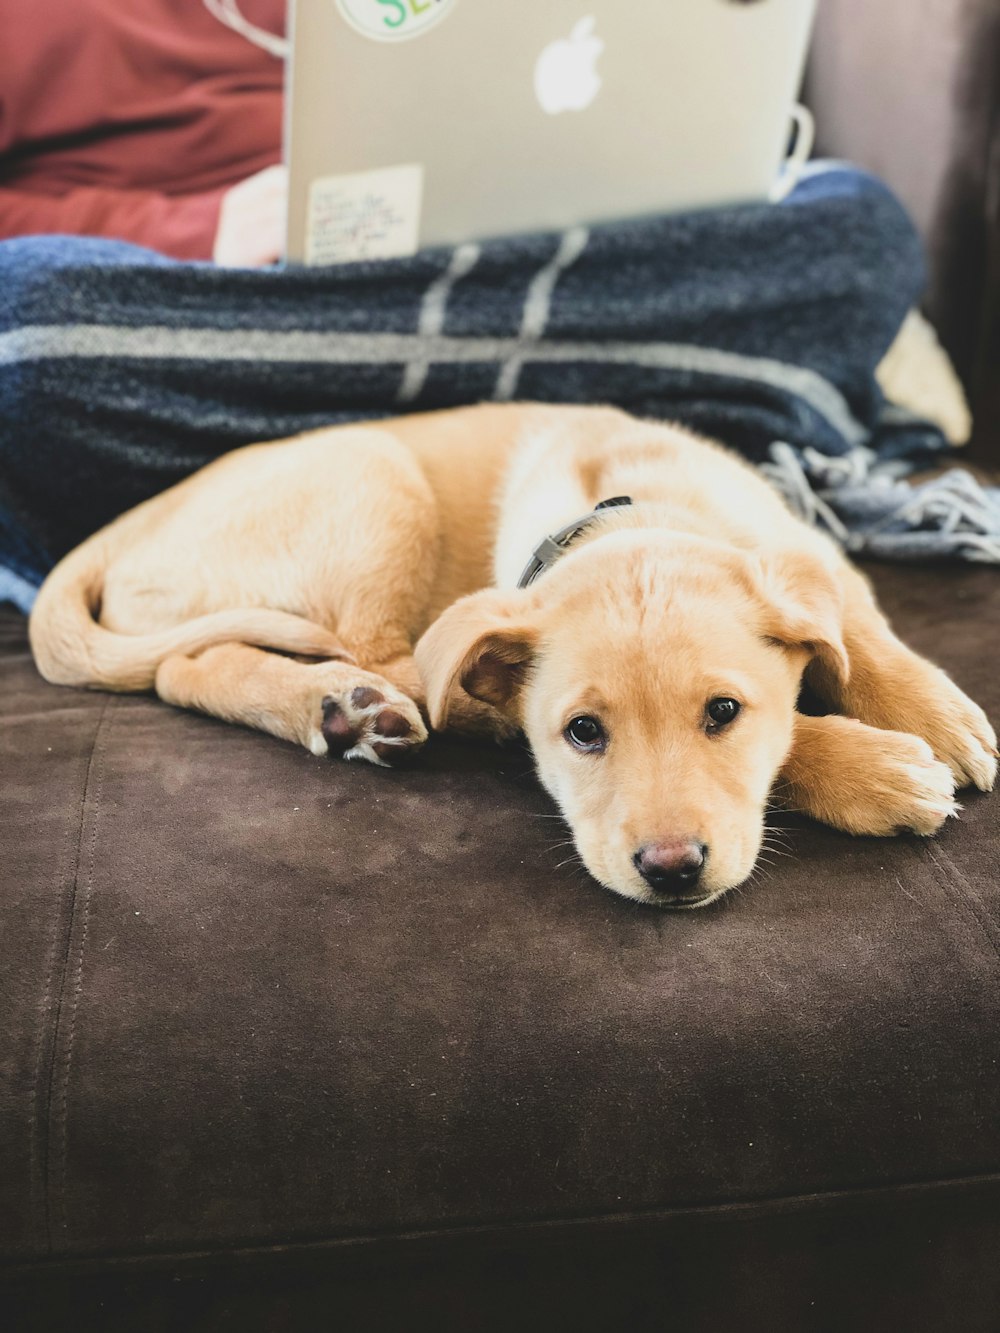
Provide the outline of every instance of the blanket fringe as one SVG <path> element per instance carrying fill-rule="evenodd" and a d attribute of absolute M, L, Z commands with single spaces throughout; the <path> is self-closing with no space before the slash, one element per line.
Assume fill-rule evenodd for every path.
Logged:
<path fill-rule="evenodd" d="M 914 466 L 901 459 L 884 460 L 862 445 L 839 457 L 826 456 L 809 447 L 799 449 L 781 440 L 770 445 L 770 461 L 760 464 L 760 470 L 782 494 L 795 515 L 824 530 L 852 554 L 902 559 L 953 557 L 983 563 L 1000 563 L 1000 489 L 983 487 L 967 470 L 956 468 L 916 486 L 902 479 Z"/>

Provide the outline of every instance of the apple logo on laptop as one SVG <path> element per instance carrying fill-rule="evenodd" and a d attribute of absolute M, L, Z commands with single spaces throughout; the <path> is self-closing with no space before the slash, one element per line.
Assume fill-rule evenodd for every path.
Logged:
<path fill-rule="evenodd" d="M 552 115 L 571 110 L 578 111 L 586 109 L 593 101 L 601 86 L 602 81 L 596 70 L 596 63 L 604 49 L 604 42 L 594 34 L 595 17 L 589 16 L 581 19 L 574 27 L 569 37 L 556 40 L 544 48 L 536 63 L 534 75 L 535 92 L 543 111 Z"/>

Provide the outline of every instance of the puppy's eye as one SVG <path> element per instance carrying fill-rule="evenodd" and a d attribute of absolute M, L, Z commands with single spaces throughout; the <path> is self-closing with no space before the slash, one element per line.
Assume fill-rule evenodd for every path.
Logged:
<path fill-rule="evenodd" d="M 565 729 L 564 734 L 569 743 L 576 749 L 587 752 L 598 752 L 604 750 L 606 743 L 606 733 L 598 720 L 590 716 L 582 715 L 572 719 Z"/>
<path fill-rule="evenodd" d="M 706 730 L 710 733 L 717 732 L 730 724 L 740 712 L 741 706 L 737 700 L 725 697 L 718 697 L 709 701 L 706 710 L 707 719 Z"/>

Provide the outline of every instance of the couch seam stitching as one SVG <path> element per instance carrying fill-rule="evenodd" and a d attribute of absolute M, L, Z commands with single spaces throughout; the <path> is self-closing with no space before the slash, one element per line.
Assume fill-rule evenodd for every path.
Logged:
<path fill-rule="evenodd" d="M 359 1248 L 380 1244 L 463 1239 L 470 1236 L 500 1239 L 535 1232 L 555 1232 L 582 1226 L 649 1224 L 693 1215 L 756 1216 L 795 1207 L 838 1202 L 848 1205 L 899 1195 L 917 1198 L 938 1193 L 972 1193 L 1000 1186 L 1000 1170 L 961 1176 L 949 1176 L 834 1189 L 826 1189 L 712 1202 L 657 1205 L 618 1212 L 592 1212 L 479 1222 L 459 1220 L 452 1223 L 284 1240 L 236 1241 L 219 1240 L 196 1247 L 128 1252 L 108 1251 L 59 1256 L 50 1261 L 0 1262 L 0 1280 L 46 1269 L 86 1269 L 94 1265 L 143 1268 L 166 1262 L 229 1260 L 268 1255 Z"/>
<path fill-rule="evenodd" d="M 962 898 L 969 910 L 976 918 L 984 932 L 988 935 L 995 951 L 1000 955 L 1000 930 L 992 913 L 973 886 L 969 878 L 944 847 L 939 845 L 932 858 L 942 870 L 947 866 L 958 883 L 954 887 L 959 890 L 963 889 Z"/>
<path fill-rule="evenodd" d="M 54 1046 L 58 1017 L 57 1005 L 50 1040 L 46 1043 L 46 1019 L 52 1009 L 52 990 L 56 969 L 61 914 L 58 901 L 54 907 L 46 959 L 46 970 L 33 1051 L 33 1073 L 28 1109 L 29 1147 L 29 1213 L 33 1233 L 41 1232 L 42 1246 L 51 1253 L 52 1245 L 47 1203 L 46 1176 L 48 1159 L 48 1144 L 46 1135 L 44 1165 L 39 1161 L 43 1139 L 39 1114 L 43 1085 L 50 1091 L 46 1101 L 46 1120 L 51 1099 L 52 1068 L 48 1072 L 48 1078 L 42 1079 L 47 1045 Z M 75 837 L 66 839 L 66 846 L 61 856 L 56 882 L 62 884 L 66 878 L 72 853 L 76 849 L 76 862 L 72 876 L 72 886 L 75 890 L 81 836 L 91 764 L 105 709 L 102 708 L 98 716 L 86 762 L 84 779 L 76 817 Z M 64 964 L 68 946 L 68 941 L 63 951 Z"/>
<path fill-rule="evenodd" d="M 58 903 L 54 911 L 48 952 L 46 976 L 34 1050 L 34 1074 L 29 1105 L 29 1198 L 33 1229 L 41 1232 L 42 1246 L 51 1254 L 53 1250 L 48 1184 L 51 1144 L 47 1131 L 51 1109 L 59 1020 L 62 1003 L 62 985 L 53 1007 L 53 984 L 57 970 L 61 914 Z M 72 933 L 73 913 L 87 800 L 95 751 L 107 708 L 106 699 L 97 717 L 87 758 L 76 822 L 76 833 L 63 855 L 57 882 L 63 882 L 75 848 L 75 860 L 70 878 L 69 896 L 71 903 L 62 960 L 64 977 Z M 53 1017 L 50 1034 L 46 1041 L 47 1016 L 51 1013 Z M 48 1046 L 50 1061 L 46 1077 L 42 1078 Z"/>
<path fill-rule="evenodd" d="M 954 875 L 964 879 L 961 871 L 946 854 L 947 868 L 928 845 L 927 856 L 934 869 L 935 878 L 951 901 L 959 906 L 965 916 L 977 929 L 978 935 L 983 938 L 995 956 L 1000 957 L 1000 942 L 994 937 L 993 922 L 987 923 L 971 898 L 954 880 Z M 955 875 L 946 873 L 949 867 Z"/>
<path fill-rule="evenodd" d="M 82 988 L 84 955 L 89 927 L 89 908 L 95 868 L 98 821 L 103 785 L 103 762 L 109 728 L 104 725 L 115 700 L 111 696 L 105 700 L 95 733 L 85 780 L 65 956 L 57 1011 L 49 1085 L 48 1116 L 49 1135 L 46 1156 L 46 1230 L 50 1254 L 54 1250 L 53 1233 L 56 1188 L 54 1156 L 57 1151 L 61 1159 L 59 1186 L 60 1210 L 63 1232 L 68 1233 L 66 1197 L 68 1128 L 67 1117 L 70 1071 L 79 1001 Z M 66 989 L 74 931 L 78 916 L 78 907 L 83 929 L 78 952 L 65 1053 L 60 1070 L 58 1056 L 60 1032 L 65 1023 Z M 88 807 L 93 787 L 94 797 L 86 886 L 81 894 L 81 881 Z"/>

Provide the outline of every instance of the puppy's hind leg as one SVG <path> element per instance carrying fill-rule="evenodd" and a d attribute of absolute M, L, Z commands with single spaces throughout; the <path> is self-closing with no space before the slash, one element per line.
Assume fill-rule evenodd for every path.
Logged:
<path fill-rule="evenodd" d="M 908 830 L 924 836 L 931 836 L 959 809 L 954 800 L 954 780 L 947 765 L 935 759 L 929 745 L 916 735 L 867 726 L 854 719 L 837 716 L 814 717 L 796 715 L 792 748 L 782 769 L 774 797 L 783 803 L 837 829 L 856 835 L 889 836 Z"/>
<path fill-rule="evenodd" d="M 383 677 L 351 664 L 339 662 L 303 662 L 242 644 L 230 643 L 214 646 L 196 656 L 173 655 L 160 664 L 155 681 L 156 692 L 163 701 L 267 732 L 302 745 L 316 755 L 365 760 L 380 766 L 393 766 L 411 758 L 427 739 L 427 731 L 415 701 Z"/>

